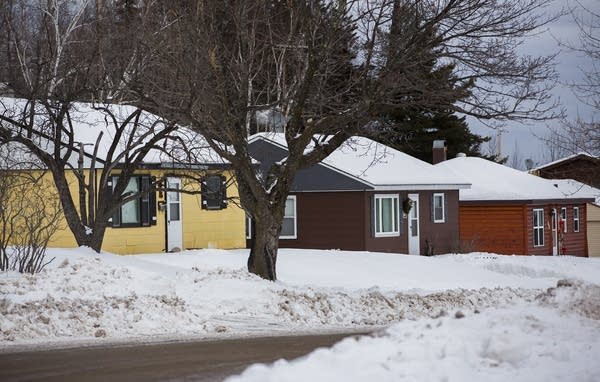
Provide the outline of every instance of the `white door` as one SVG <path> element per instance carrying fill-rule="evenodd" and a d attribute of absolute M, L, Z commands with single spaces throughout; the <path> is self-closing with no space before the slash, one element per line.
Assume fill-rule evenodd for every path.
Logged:
<path fill-rule="evenodd" d="M 408 197 L 412 202 L 412 206 L 408 218 L 408 251 L 410 255 L 420 255 L 419 223 L 419 194 L 409 194 Z"/>
<path fill-rule="evenodd" d="M 179 192 L 171 191 L 167 193 L 167 211 L 166 215 L 167 221 L 167 251 L 172 252 L 181 251 L 183 247 L 182 238 L 181 200 L 181 195 Z M 169 177 L 167 180 L 167 188 L 172 189 L 181 189 L 181 180 L 178 178 L 173 178 Z"/>
<path fill-rule="evenodd" d="M 557 224 L 558 218 L 556 209 L 552 209 L 551 221 L 552 243 L 552 252 L 553 256 L 557 256 L 558 254 L 558 239 Z"/>

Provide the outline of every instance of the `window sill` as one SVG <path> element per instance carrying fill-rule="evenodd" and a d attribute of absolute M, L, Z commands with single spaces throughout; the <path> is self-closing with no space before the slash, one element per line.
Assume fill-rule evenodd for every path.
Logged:
<path fill-rule="evenodd" d="M 113 226 L 108 226 L 108 228 L 120 229 L 121 228 L 148 228 L 152 226 L 148 225 L 132 224 L 131 224 L 125 224 L 127 225 Z"/>
<path fill-rule="evenodd" d="M 375 234 L 375 238 L 392 237 L 399 237 L 400 235 L 400 233 L 398 232 L 393 232 L 391 233 L 377 233 Z"/>

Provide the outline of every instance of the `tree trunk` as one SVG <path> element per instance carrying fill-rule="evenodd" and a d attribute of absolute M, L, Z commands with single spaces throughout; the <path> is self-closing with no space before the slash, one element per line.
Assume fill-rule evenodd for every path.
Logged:
<path fill-rule="evenodd" d="M 251 249 L 248 261 L 248 271 L 268 280 L 273 281 L 277 280 L 276 273 L 276 265 L 279 236 L 281 229 L 281 225 L 277 219 L 273 216 L 262 216 L 253 220 L 252 243 Z"/>
<path fill-rule="evenodd" d="M 101 250 L 106 228 L 106 223 L 99 223 L 97 220 L 92 228 L 92 232 L 91 235 L 87 235 L 88 239 L 88 244 L 86 244 L 96 252 L 100 252 Z"/>
<path fill-rule="evenodd" d="M 106 222 L 97 218 L 93 223 L 91 227 L 86 226 L 82 221 L 81 217 L 76 208 L 69 189 L 68 183 L 63 172 L 54 170 L 52 173 L 66 222 L 73 235 L 78 246 L 87 246 L 91 248 L 96 252 L 100 252 L 107 224 L 107 218 Z M 81 207 L 86 208 L 85 205 Z"/>

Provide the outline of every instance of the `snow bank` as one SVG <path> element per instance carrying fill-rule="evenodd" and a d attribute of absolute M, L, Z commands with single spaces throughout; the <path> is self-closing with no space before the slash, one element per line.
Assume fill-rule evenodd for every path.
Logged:
<path fill-rule="evenodd" d="M 23 345 L 124 340 L 146 341 L 155 338 L 216 337 L 298 332 L 341 331 L 386 326 L 400 321 L 428 319 L 445 316 L 459 310 L 468 315 L 494 308 L 509 308 L 517 304 L 545 304 L 546 309 L 589 311 L 579 300 L 590 300 L 589 296 L 562 296 L 562 290 L 550 296 L 547 290 L 563 278 L 578 286 L 600 284 L 600 259 L 522 257 L 485 254 L 449 255 L 430 258 L 365 252 L 280 250 L 278 268 L 280 282 L 268 282 L 246 272 L 247 251 L 204 250 L 165 255 L 120 256 L 104 253 L 99 255 L 87 249 L 61 250 L 51 249 L 48 254 L 57 258 L 40 274 L 33 276 L 9 272 L 0 274 L 0 351 Z"/>
<path fill-rule="evenodd" d="M 343 381 L 347 382 L 371 380 L 382 381 L 540 381 L 600 381 L 600 366 L 597 361 L 597 355 L 600 350 L 600 290 L 598 286 L 562 281 L 557 288 L 552 288 L 538 297 L 538 305 L 518 304 L 509 308 L 494 308 L 478 313 L 458 311 L 451 315 L 433 319 L 399 322 L 379 335 L 345 339 L 329 349 L 319 349 L 304 357 L 290 362 L 280 360 L 271 365 L 253 365 L 240 376 L 228 378 L 228 382 L 276 381 L 281 382 L 306 381 Z M 577 314 L 565 313 L 573 309 Z M 559 310 L 550 307 L 555 305 Z"/>

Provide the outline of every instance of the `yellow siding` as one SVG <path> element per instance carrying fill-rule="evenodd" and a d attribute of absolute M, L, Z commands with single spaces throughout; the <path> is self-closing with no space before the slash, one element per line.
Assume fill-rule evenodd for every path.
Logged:
<path fill-rule="evenodd" d="M 200 196 L 184 194 L 182 198 L 183 239 L 185 248 L 220 248 L 225 249 L 238 248 L 242 248 L 246 246 L 245 231 L 245 223 L 243 211 L 233 203 L 229 203 L 228 208 L 221 210 L 202 210 L 200 206 Z M 237 190 L 227 189 L 228 197 L 237 196 Z"/>
<path fill-rule="evenodd" d="M 600 257 L 600 206 L 592 204 L 587 204 L 587 231 L 588 249 L 588 253 L 590 257 Z"/>
<path fill-rule="evenodd" d="M 200 196 L 184 194 L 182 198 L 183 240 L 185 249 L 196 248 L 218 248 L 223 249 L 244 248 L 246 244 L 245 237 L 245 214 L 237 205 L 230 203 L 226 209 L 213 211 L 202 210 L 200 206 Z M 157 210 L 157 224 L 149 227 L 117 228 L 107 228 L 104 238 L 102 250 L 119 254 L 156 253 L 164 252 L 166 236 L 166 212 Z M 63 219 L 62 226 L 65 227 L 52 236 L 49 247 L 76 247 L 77 245 L 71 232 Z M 69 181 L 69 187 L 77 205 L 78 187 L 76 179 L 71 171 L 67 174 Z M 161 171 L 136 171 L 136 175 L 143 175 L 150 174 L 158 177 L 164 175 Z M 237 196 L 237 190 L 234 185 L 227 189 L 228 196 Z M 157 194 L 157 202 L 165 199 Z M 177 176 L 171 170 L 168 175 Z M 231 173 L 224 174 L 230 178 Z M 51 180 L 50 174 L 45 175 Z"/>

